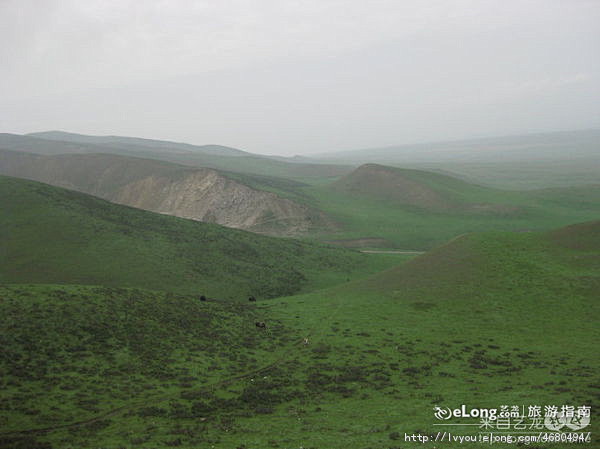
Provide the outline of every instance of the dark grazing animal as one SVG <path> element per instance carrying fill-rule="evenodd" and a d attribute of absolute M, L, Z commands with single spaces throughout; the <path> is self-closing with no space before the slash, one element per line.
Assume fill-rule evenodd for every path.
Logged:
<path fill-rule="evenodd" d="M 266 328 L 266 326 L 265 322 L 256 322 L 255 324 L 257 328 Z"/>
<path fill-rule="evenodd" d="M 199 301 L 206 301 L 207 299 L 205 295 L 201 295 L 199 299 L 201 300 Z"/>
<path fill-rule="evenodd" d="M 256 302 L 256 298 L 254 296 L 250 296 L 248 299 L 249 302 Z"/>

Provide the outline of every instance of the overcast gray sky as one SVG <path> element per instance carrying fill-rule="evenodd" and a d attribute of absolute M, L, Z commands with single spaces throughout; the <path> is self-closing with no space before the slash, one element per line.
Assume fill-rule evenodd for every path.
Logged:
<path fill-rule="evenodd" d="M 92 134 L 116 134 L 184 141 L 197 144 L 218 143 L 260 153 L 303 154 L 417 142 L 542 131 L 600 127 L 600 0 L 215 0 L 209 1 L 143 0 L 0 0 L 0 132 L 22 133 L 53 129 Z"/>

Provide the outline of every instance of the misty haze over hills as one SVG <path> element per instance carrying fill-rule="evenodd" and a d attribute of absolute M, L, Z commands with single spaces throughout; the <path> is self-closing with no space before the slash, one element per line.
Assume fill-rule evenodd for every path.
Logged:
<path fill-rule="evenodd" d="M 543 162 L 560 160 L 579 159 L 600 160 L 600 128 L 589 130 L 565 131 L 474 139 L 414 144 L 407 144 L 378 148 L 359 149 L 350 151 L 344 151 L 312 155 L 320 159 L 330 161 L 343 160 L 347 162 L 383 162 L 392 163 L 415 162 L 490 162 L 535 161 Z"/>
<path fill-rule="evenodd" d="M 57 141 L 87 143 L 135 151 L 144 149 L 165 150 L 172 152 L 176 152 L 180 151 L 185 153 L 194 152 L 198 152 L 208 154 L 216 154 L 224 156 L 236 156 L 249 155 L 246 152 L 232 148 L 219 145 L 207 145 L 197 146 L 184 143 L 170 142 L 148 139 L 132 137 L 114 136 L 90 136 L 59 131 L 47 131 L 27 134 L 28 136 Z"/>
<path fill-rule="evenodd" d="M 293 155 L 424 142 L 459 140 L 470 137 L 513 135 L 544 131 L 600 128 L 600 63 L 598 53 L 600 10 L 596 1 L 537 0 L 461 2 L 375 0 L 371 2 L 330 0 L 321 2 L 260 1 L 260 8 L 244 1 L 198 3 L 150 2 L 141 7 L 135 2 L 51 0 L 42 8 L 32 0 L 0 1 L 0 56 L 4 68 L 0 74 L 0 131 L 20 133 L 61 128 L 85 134 L 131 135 L 204 144 L 213 143 L 263 154 Z"/>
<path fill-rule="evenodd" d="M 565 223 L 560 217 L 592 217 L 597 205 L 593 199 L 600 187 L 599 131 L 589 130 L 408 146 L 330 154 L 320 159 L 268 157 L 217 145 L 202 146 L 132 137 L 112 136 L 91 136 L 55 131 L 26 135 L 0 134 L 0 174 L 30 179 L 95 195 L 113 202 L 171 215 L 277 236 L 311 237 L 346 246 L 362 245 L 364 241 L 377 242 L 375 246 L 426 248 L 442 240 L 440 230 L 421 231 L 418 239 L 410 240 L 406 224 L 401 230 L 395 229 L 395 213 L 422 226 L 445 216 L 455 222 L 456 230 L 448 232 L 468 231 L 475 219 L 483 229 L 498 227 L 512 229 L 527 226 L 539 227 L 549 220 Z M 370 209 L 363 223 L 356 222 L 357 210 Z M 559 188 L 551 193 L 535 192 L 542 187 Z M 549 201 L 551 197 L 560 198 L 559 209 Z M 373 228 L 376 215 L 381 222 Z M 518 191 L 532 189 L 531 194 Z"/>
<path fill-rule="evenodd" d="M 597 448 L 600 350 L 600 0 L 289 0 L 166 1 L 155 0 L 0 0 L 0 449 L 146 448 L 165 449 L 357 449 L 522 447 L 557 449 L 576 443 Z M 469 416 L 441 415 L 462 406 L 486 407 Z M 500 420 L 506 407 L 512 418 Z"/>
<path fill-rule="evenodd" d="M 162 160 L 197 167 L 206 167 L 235 172 L 290 178 L 300 180 L 342 176 L 360 164 L 373 162 L 383 164 L 441 171 L 478 183 L 513 189 L 600 183 L 600 130 L 592 129 L 455 141 L 439 142 L 327 153 L 309 156 L 284 157 L 253 154 L 242 150 L 218 145 L 195 145 L 134 137 L 112 136 L 90 136 L 59 131 L 36 132 L 26 135 L 0 134 L 0 148 L 50 155 L 73 153 L 108 153 Z"/>
<path fill-rule="evenodd" d="M 232 157 L 251 157 L 268 158 L 289 162 L 347 163 L 355 164 L 369 162 L 396 163 L 429 162 L 477 162 L 546 161 L 577 159 L 593 159 L 600 158 L 600 129 L 589 129 L 506 136 L 410 144 L 314 154 L 307 156 L 284 157 L 253 154 L 239 149 L 214 144 L 194 145 L 188 143 L 174 142 L 135 137 L 117 136 L 93 136 L 60 131 L 50 131 L 36 132 L 23 135 L 0 133 L 0 146 L 5 149 L 20 149 L 43 154 L 53 154 L 95 152 L 107 152 L 130 153 L 140 152 L 161 153 L 174 155 L 199 153 L 209 155 Z"/>

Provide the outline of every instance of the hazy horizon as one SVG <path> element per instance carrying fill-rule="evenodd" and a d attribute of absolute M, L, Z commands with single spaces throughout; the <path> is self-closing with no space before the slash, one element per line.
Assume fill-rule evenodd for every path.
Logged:
<path fill-rule="evenodd" d="M 540 131 L 518 134 L 480 136 L 430 141 L 406 142 L 400 142 L 396 144 L 355 148 L 336 149 L 332 151 L 323 152 L 323 151 L 308 152 L 303 155 L 308 156 L 327 156 L 331 154 L 345 154 L 369 149 L 384 150 L 390 148 L 410 146 L 412 145 L 417 146 L 430 144 L 432 145 L 457 142 L 457 143 L 490 139 L 499 139 L 515 137 L 523 137 L 550 134 L 592 132 L 600 132 L 600 128 L 585 128 L 583 129 L 570 129 L 560 130 Z M 212 145 L 223 146 L 227 146 L 217 142 L 192 142 L 174 139 L 162 139 L 149 136 L 118 135 L 112 134 L 108 134 L 78 133 L 67 130 L 38 130 L 34 131 L 18 133 L 5 132 L 8 134 L 25 135 L 23 136 L 34 135 L 31 137 L 47 138 L 43 136 L 37 136 L 36 134 L 47 132 L 58 132 L 72 134 L 80 134 L 85 136 L 100 137 L 125 137 L 164 141 L 170 141 L 175 143 L 188 144 L 199 146 L 208 146 Z M 292 157 L 302 155 L 280 155 L 263 152 L 251 152 L 242 147 L 236 147 L 228 146 L 238 150 L 247 151 L 252 154 Z M 6 131 L 0 131 L 1 134 Z"/>
<path fill-rule="evenodd" d="M 53 0 L 44 2 L 10 0 L 0 3 L 0 54 L 5 64 L 0 76 L 0 132 L 25 133 L 54 130 L 96 135 L 122 135 L 190 143 L 226 145 L 259 154 L 300 155 L 409 144 L 569 130 L 600 128 L 600 26 L 600 1 L 457 1 L 399 2 L 383 0 L 367 4 L 356 1 L 295 2 L 271 1 L 217 3 Z"/>

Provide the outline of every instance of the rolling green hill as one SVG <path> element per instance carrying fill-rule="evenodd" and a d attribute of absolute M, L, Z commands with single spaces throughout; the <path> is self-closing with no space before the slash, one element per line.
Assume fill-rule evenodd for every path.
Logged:
<path fill-rule="evenodd" d="M 371 273 L 390 261 L 368 257 L 355 252 L 287 239 L 275 239 L 219 226 L 171 217 L 109 203 L 91 196 L 38 183 L 0 176 L 0 229 L 1 235 L 0 282 L 84 284 L 147 288 L 172 292 L 206 294 L 221 297 L 242 297 L 252 294 L 261 297 L 273 297 L 340 281 L 359 273 Z"/>
<path fill-rule="evenodd" d="M 600 217 L 600 185 L 535 190 L 523 192 L 502 190 L 477 185 L 440 173 L 367 164 L 336 180 L 321 178 L 310 185 L 296 180 L 245 173 L 224 172 L 203 168 L 193 168 L 158 160 L 128 157 L 110 154 L 77 154 L 45 156 L 13 151 L 0 150 L 0 173 L 32 179 L 93 194 L 114 202 L 171 215 L 211 222 L 270 235 L 302 236 L 349 247 L 420 250 L 428 249 L 460 234 L 493 230 L 543 230 Z"/>
<path fill-rule="evenodd" d="M 7 447 L 139 447 L 293 448 L 404 447 L 405 434 L 436 435 L 433 407 L 499 408 L 503 405 L 598 405 L 599 342 L 597 289 L 600 285 L 599 221 L 542 233 L 489 233 L 464 235 L 408 262 L 371 277 L 310 294 L 262 301 L 255 306 L 223 302 L 201 304 L 190 298 L 136 290 L 41 286 L 8 286 L 1 291 L 5 356 L 2 360 L 4 406 L 0 416 L 8 430 L 0 434 Z M 444 442 L 444 448 L 480 448 L 481 443 Z M 477 435 L 478 428 L 453 427 L 453 435 Z M 250 323 L 257 319 L 268 322 L 268 331 L 261 334 Z M 563 443 L 532 444 L 528 447 L 563 448 Z M 241 349 L 231 355 L 218 349 L 229 344 Z M 478 424 L 476 418 L 451 421 Z M 596 422 L 584 431 L 598 431 Z M 102 382 L 92 387 L 100 371 Z"/>
<path fill-rule="evenodd" d="M 403 169 L 372 164 L 367 164 L 332 183 L 304 187 L 300 190 L 311 200 L 310 205 L 323 211 L 341 225 L 337 232 L 320 234 L 318 238 L 328 241 L 337 241 L 346 245 L 361 247 L 364 241 L 380 242 L 375 246 L 392 249 L 429 249 L 463 233 L 497 230 L 520 231 L 551 229 L 573 223 L 597 219 L 600 215 L 600 184 L 566 188 L 544 189 L 520 192 L 503 190 L 476 185 L 444 174 L 412 169 Z"/>
<path fill-rule="evenodd" d="M 314 394 L 313 399 L 291 403 L 303 411 L 300 423 L 285 413 L 292 405 L 286 401 L 279 408 L 271 422 L 278 423 L 272 433 L 287 431 L 289 444 L 323 447 L 402 447 L 405 433 L 435 434 L 439 429 L 434 426 L 433 407 L 498 407 L 503 404 L 530 405 L 572 404 L 598 406 L 598 356 L 600 305 L 596 294 L 600 285 L 600 222 L 595 221 L 543 233 L 487 233 L 462 236 L 405 264 L 369 278 L 318 293 L 292 298 L 275 315 L 285 325 L 296 328 L 300 334 L 316 322 L 320 331 L 312 333 L 311 349 L 296 356 L 297 364 L 306 370 L 305 377 L 298 376 L 296 381 Z M 270 432 L 265 429 L 248 438 L 240 437 L 249 447 L 267 441 Z M 261 418 L 241 418 L 237 428 L 260 428 Z M 477 434 L 459 427 L 448 429 L 455 434 Z M 443 447 L 483 447 L 479 444 L 448 444 Z M 545 443 L 530 447 L 562 448 L 561 444 Z M 304 316 L 308 322 L 288 319 L 290 315 Z M 586 431 L 598 431 L 596 423 Z M 464 419 L 457 422 L 479 422 Z"/>
<path fill-rule="evenodd" d="M 398 168 L 374 164 L 364 164 L 351 173 L 333 183 L 331 189 L 349 195 L 373 199 L 377 201 L 384 201 L 402 206 L 412 206 L 418 209 L 449 213 L 496 214 L 509 214 L 518 212 L 518 208 L 507 205 L 479 203 L 473 202 L 479 198 L 484 198 L 492 193 L 492 189 L 481 187 L 447 175 L 419 170 Z"/>

